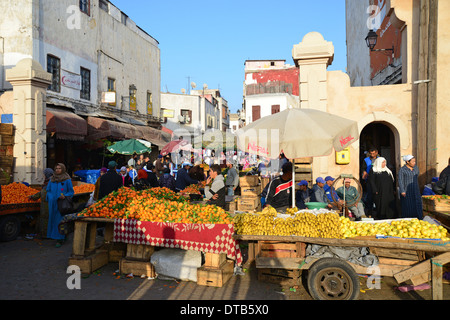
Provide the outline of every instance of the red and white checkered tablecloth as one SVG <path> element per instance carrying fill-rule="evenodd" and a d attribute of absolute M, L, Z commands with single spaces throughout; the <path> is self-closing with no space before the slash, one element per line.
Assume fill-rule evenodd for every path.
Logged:
<path fill-rule="evenodd" d="M 116 219 L 114 223 L 114 242 L 118 242 L 130 244 L 140 244 L 168 248 L 177 248 L 185 250 L 191 250 L 200 251 L 206 253 L 226 253 L 228 258 L 235 260 L 237 265 L 242 265 L 242 255 L 237 241 L 233 239 L 234 227 L 232 224 L 227 225 L 223 224 L 196 224 L 174 223 L 162 223 L 123 219 Z"/>

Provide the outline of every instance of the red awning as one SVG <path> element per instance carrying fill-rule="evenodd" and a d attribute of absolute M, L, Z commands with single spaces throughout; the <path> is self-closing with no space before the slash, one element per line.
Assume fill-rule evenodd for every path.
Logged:
<path fill-rule="evenodd" d="M 85 120 L 79 116 L 71 112 L 59 110 L 47 109 L 46 113 L 47 123 L 47 133 L 55 133 L 57 139 L 64 140 L 83 141 L 88 133 L 87 124 Z"/>

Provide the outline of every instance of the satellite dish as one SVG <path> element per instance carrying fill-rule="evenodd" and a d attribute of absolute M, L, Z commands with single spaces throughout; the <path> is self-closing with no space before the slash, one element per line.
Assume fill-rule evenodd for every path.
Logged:
<path fill-rule="evenodd" d="M 185 94 L 186 93 L 186 89 L 182 88 L 181 90 L 182 94 Z"/>
<path fill-rule="evenodd" d="M 203 87 L 204 90 L 208 89 L 208 85 L 206 84 L 204 84 Z"/>
<path fill-rule="evenodd" d="M 191 85 L 192 89 L 195 89 L 197 86 L 195 82 L 191 82 Z"/>

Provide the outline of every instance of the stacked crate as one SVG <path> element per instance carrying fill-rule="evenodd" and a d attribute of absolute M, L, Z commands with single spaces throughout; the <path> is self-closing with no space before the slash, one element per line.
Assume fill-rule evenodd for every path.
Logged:
<path fill-rule="evenodd" d="M 297 185 L 300 181 L 305 180 L 307 181 L 310 187 L 313 185 L 313 158 L 300 158 L 294 160 L 295 170 L 295 184 Z"/>
<path fill-rule="evenodd" d="M 13 164 L 14 160 L 13 156 L 14 144 L 14 129 L 13 124 L 8 124 L 0 123 L 0 185 L 5 185 L 9 183 L 11 179 L 11 177 L 13 170 Z"/>
<path fill-rule="evenodd" d="M 262 192 L 260 180 L 259 176 L 251 175 L 253 176 L 244 176 L 240 178 L 240 182 L 241 196 L 238 201 L 238 211 L 249 212 L 257 211 L 261 209 L 261 204 L 260 197 Z"/>

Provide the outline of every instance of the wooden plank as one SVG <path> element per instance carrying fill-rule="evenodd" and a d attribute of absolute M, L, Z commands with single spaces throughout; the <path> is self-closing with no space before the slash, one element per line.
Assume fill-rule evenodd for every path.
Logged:
<path fill-rule="evenodd" d="M 433 300 L 443 300 L 443 286 L 442 282 L 443 272 L 443 265 L 437 262 L 433 259 L 431 259 L 431 267 L 432 289 L 432 294 Z"/>
<path fill-rule="evenodd" d="M 95 250 L 96 245 L 97 229 L 97 223 L 93 222 L 92 222 L 88 224 L 87 236 L 86 241 L 86 250 L 89 251 Z"/>
<path fill-rule="evenodd" d="M 388 248 L 399 249 L 413 250 L 429 252 L 450 252 L 450 242 L 422 240 L 413 240 L 403 239 L 397 242 L 392 241 L 392 239 L 373 239 L 369 240 L 357 239 L 335 239 L 315 238 L 311 238 L 295 236 L 265 236 L 243 235 L 234 235 L 233 238 L 242 241 L 275 241 L 298 242 L 303 242 L 307 244 L 315 244 L 327 246 L 360 247 Z"/>
<path fill-rule="evenodd" d="M 389 265 L 394 265 L 407 266 L 411 266 L 417 263 L 416 261 L 407 260 L 397 259 L 385 258 L 379 257 L 378 259 L 380 264 Z"/>
<path fill-rule="evenodd" d="M 420 261 L 419 256 L 417 251 L 413 250 L 396 249 L 390 248 L 389 249 L 383 248 L 370 248 L 370 252 L 380 257 L 394 258 L 399 259 L 415 261 Z"/>
<path fill-rule="evenodd" d="M 303 264 L 304 258 L 283 258 L 261 257 L 257 257 L 255 261 L 256 261 L 256 268 L 267 269 L 287 269 L 291 270 L 298 269 L 306 269 L 310 267 Z"/>
<path fill-rule="evenodd" d="M 409 280 L 415 276 L 423 274 L 431 271 L 431 260 L 426 260 L 407 269 L 394 275 L 394 277 L 398 283 L 406 282 L 405 281 Z M 439 264 L 444 265 L 450 262 L 450 252 L 447 252 L 436 257 L 432 258 L 434 262 Z"/>
<path fill-rule="evenodd" d="M 74 228 L 73 246 L 72 253 L 75 256 L 84 256 L 85 252 L 86 244 L 86 240 L 87 228 L 88 224 L 87 222 L 79 221 L 75 221 Z"/>

